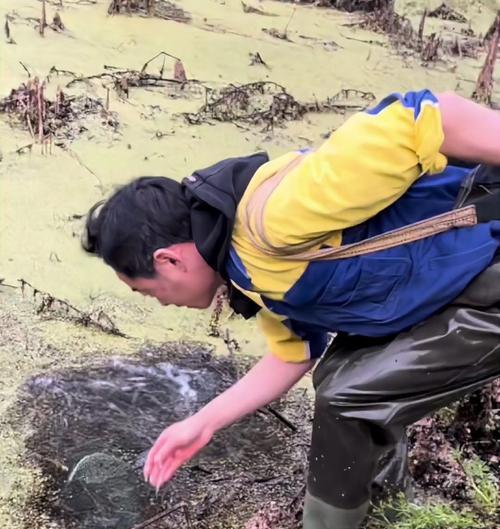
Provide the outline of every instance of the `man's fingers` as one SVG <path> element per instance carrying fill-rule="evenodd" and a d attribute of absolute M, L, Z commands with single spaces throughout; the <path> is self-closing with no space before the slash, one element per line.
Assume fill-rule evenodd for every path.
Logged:
<path fill-rule="evenodd" d="M 172 459 L 167 459 L 169 460 L 166 460 L 164 465 L 154 464 L 153 463 L 149 477 L 149 483 L 153 486 L 158 487 L 159 479 L 159 478 L 165 467 L 170 466 Z"/>
<path fill-rule="evenodd" d="M 151 483 L 156 487 L 159 488 L 163 486 L 167 482 L 171 479 L 176 472 L 182 465 L 186 461 L 182 458 L 175 457 L 170 459 L 169 459 L 167 463 L 161 467 L 158 473 L 155 477 L 155 483 Z"/>
<path fill-rule="evenodd" d="M 151 474 L 152 464 L 152 448 L 147 455 L 143 471 L 144 478 L 147 482 L 149 480 L 150 472 Z"/>
<path fill-rule="evenodd" d="M 173 460 L 177 462 L 175 462 L 170 465 L 163 470 L 159 477 L 158 487 L 161 487 L 171 479 L 183 463 L 176 460 Z"/>
<path fill-rule="evenodd" d="M 173 439 L 166 437 L 161 443 L 159 449 L 153 457 L 153 461 L 155 465 L 164 465 L 166 459 L 172 456 L 175 450 L 179 447 L 179 443 Z"/>
<path fill-rule="evenodd" d="M 160 435 L 157 439 L 148 453 L 145 464 L 144 469 L 144 473 L 146 480 L 151 472 L 154 459 L 157 453 L 160 449 L 162 445 L 163 441 L 168 435 L 167 428 Z"/>
<path fill-rule="evenodd" d="M 160 470 L 155 472 L 154 477 L 149 478 L 151 483 L 158 487 L 162 486 L 165 482 L 169 480 L 178 469 L 195 455 L 206 445 L 207 441 L 206 439 L 201 438 L 184 448 L 174 449 L 169 449 L 167 457 L 159 462 L 159 458 L 161 457 L 161 452 L 156 456 L 154 468 Z"/>
<path fill-rule="evenodd" d="M 153 486 L 159 487 L 169 480 L 182 465 L 193 457 L 202 448 L 206 445 L 211 438 L 211 434 L 207 432 L 187 432 L 175 430 L 175 426 L 166 429 L 160 436 L 153 446 L 147 456 L 143 471 L 145 479 Z"/>
<path fill-rule="evenodd" d="M 160 451 L 164 449 L 166 441 L 170 441 L 167 446 L 172 446 L 172 442 L 170 440 L 169 433 L 166 429 L 158 438 L 149 452 L 145 462 L 144 471 L 144 475 L 147 480 L 151 472 L 153 467 L 156 461 L 161 463 L 161 459 L 158 459 Z M 163 458 L 166 456 L 162 456 Z"/>
<path fill-rule="evenodd" d="M 148 453 L 144 467 L 143 474 L 144 472 L 144 478 L 149 481 L 149 476 L 150 476 L 154 466 L 154 462 L 155 452 L 152 450 L 156 447 L 156 443 Z"/>
<path fill-rule="evenodd" d="M 158 488 L 172 478 L 176 471 L 199 450 L 195 447 L 191 447 L 187 449 L 171 450 L 169 456 L 163 459 L 161 463 L 153 462 L 152 471 L 149 480 L 150 484 Z"/>

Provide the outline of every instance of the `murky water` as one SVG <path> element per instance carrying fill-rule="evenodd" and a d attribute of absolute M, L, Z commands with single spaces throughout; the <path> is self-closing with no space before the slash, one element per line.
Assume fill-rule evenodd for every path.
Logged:
<path fill-rule="evenodd" d="M 250 485 L 268 481 L 268 473 L 291 475 L 305 463 L 306 445 L 298 447 L 291 431 L 269 414 L 256 414 L 223 432 L 169 484 L 156 496 L 148 485 L 144 483 L 141 473 L 147 451 L 163 428 L 193 413 L 235 380 L 235 365 L 231 360 L 212 357 L 196 347 L 189 356 L 177 356 L 156 351 L 154 356 L 142 353 L 142 361 L 115 358 L 98 365 L 46 373 L 31 378 L 23 385 L 17 413 L 20 423 L 31 430 L 26 441 L 28 461 L 36 462 L 52 479 L 55 495 L 45 500 L 47 512 L 62 511 L 58 518 L 83 529 L 128 529 L 165 507 L 192 501 L 202 493 L 209 494 L 214 485 L 220 495 L 225 488 L 237 487 L 242 475 Z M 290 483 L 284 478 L 282 493 L 290 489 Z M 304 426 L 302 434 L 307 435 L 308 426 Z M 219 517 L 225 515 L 221 507 Z"/>

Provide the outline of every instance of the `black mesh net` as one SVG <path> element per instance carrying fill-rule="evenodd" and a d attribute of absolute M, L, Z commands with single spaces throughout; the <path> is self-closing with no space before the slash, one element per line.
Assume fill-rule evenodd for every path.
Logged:
<path fill-rule="evenodd" d="M 23 387 L 17 413 L 25 427 L 29 425 L 30 433 L 26 439 L 29 460 L 37 464 L 50 479 L 50 491 L 44 491 L 43 508 L 54 519 L 64 521 L 64 526 L 91 529 L 132 528 L 160 515 L 153 527 L 188 527 L 188 517 L 197 521 L 196 527 L 244 527 L 246 521 L 271 497 L 281 499 L 284 506 L 295 501 L 303 482 L 308 436 L 308 398 L 298 398 L 269 411 L 263 410 L 219 434 L 201 454 L 182 469 L 157 495 L 142 479 L 142 469 L 148 449 L 166 426 L 191 414 L 232 383 L 243 366 L 228 358 L 214 357 L 200 346 L 178 344 L 141 351 L 140 360 L 116 358 L 88 367 L 41 374 L 28 380 Z"/>

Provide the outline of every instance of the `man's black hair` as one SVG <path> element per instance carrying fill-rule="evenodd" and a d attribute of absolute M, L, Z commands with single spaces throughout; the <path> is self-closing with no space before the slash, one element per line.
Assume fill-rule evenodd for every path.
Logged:
<path fill-rule="evenodd" d="M 180 182 L 164 177 L 141 177 L 120 188 L 108 200 L 99 202 L 90 209 L 86 221 L 82 244 L 84 249 L 99 256 L 116 271 L 130 278 L 145 277 L 149 278 L 155 275 L 153 255 L 157 249 L 169 247 L 174 244 L 192 241 L 190 213 Z"/>

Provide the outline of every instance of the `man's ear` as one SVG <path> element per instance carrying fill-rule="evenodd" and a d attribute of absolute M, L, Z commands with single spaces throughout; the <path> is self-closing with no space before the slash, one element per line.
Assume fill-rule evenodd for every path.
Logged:
<path fill-rule="evenodd" d="M 176 267 L 185 268 L 185 264 L 183 262 L 181 253 L 178 248 L 172 247 L 167 248 L 160 248 L 156 250 L 153 254 L 153 260 L 156 267 Z"/>

